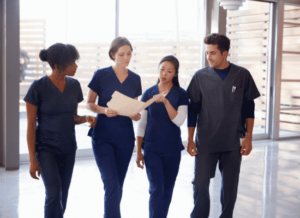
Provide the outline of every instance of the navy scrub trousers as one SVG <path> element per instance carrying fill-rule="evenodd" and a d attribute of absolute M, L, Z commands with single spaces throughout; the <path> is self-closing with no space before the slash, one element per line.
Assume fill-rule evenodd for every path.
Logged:
<path fill-rule="evenodd" d="M 75 162 L 75 158 L 76 152 L 64 155 L 59 155 L 51 152 L 45 151 L 40 151 L 36 153 L 36 158 L 39 165 L 41 169 L 41 175 L 44 183 L 46 195 L 45 202 L 45 211 L 44 209 L 45 218 L 62 218 L 66 208 L 68 193 L 71 181 L 74 166 Z"/>
<path fill-rule="evenodd" d="M 220 199 L 222 206 L 222 210 L 220 218 L 225 218 L 232 217 L 234 207 L 237 195 L 237 191 L 239 178 L 240 169 L 242 157 L 239 151 L 229 151 L 225 152 L 222 152 L 206 154 L 197 153 L 195 160 L 195 178 L 193 182 L 194 196 L 194 208 L 191 214 L 190 218 L 208 218 L 210 209 L 210 202 L 209 189 L 210 179 L 214 177 L 216 168 L 217 162 L 219 162 L 219 169 L 221 173 L 222 177 L 222 182 L 221 195 Z"/>
<path fill-rule="evenodd" d="M 150 192 L 149 211 L 150 218 L 166 218 L 167 216 L 172 197 L 174 187 L 179 169 L 181 158 L 181 152 L 184 148 L 182 144 L 180 128 L 172 122 L 163 103 L 153 103 L 147 109 L 147 124 L 145 134 L 143 141 L 144 159 L 147 175 L 150 185 L 149 194 Z M 179 106 L 188 106 L 188 97 L 185 90 L 177 86 L 173 85 L 166 97 L 176 111 Z M 145 102 L 157 94 L 159 94 L 158 85 L 155 85 L 146 90 L 143 95 L 141 101 Z"/>
<path fill-rule="evenodd" d="M 128 117 L 122 116 L 108 117 L 104 114 L 98 114 L 96 127 L 90 129 L 89 134 L 92 138 L 93 150 L 97 165 L 99 169 L 104 186 L 105 193 L 104 214 L 104 218 L 121 218 L 120 205 L 124 181 L 132 154 L 134 146 L 135 139 L 132 120 Z M 141 95 L 141 83 L 140 76 L 129 70 L 128 71 L 128 76 L 123 83 L 120 83 L 112 67 L 107 67 L 96 71 L 88 87 L 98 95 L 98 106 L 107 107 L 107 102 L 109 102 L 113 93 L 117 91 L 129 97 L 134 98 Z"/>
<path fill-rule="evenodd" d="M 74 115 L 76 114 L 78 103 L 83 100 L 83 96 L 80 83 L 75 79 L 66 76 L 66 83 L 64 91 L 60 92 L 46 75 L 38 80 L 34 81 L 28 91 L 24 99 L 27 102 L 37 106 L 37 117 L 36 140 L 35 150 L 36 152 L 36 159 L 41 169 L 41 176 L 43 180 L 46 192 L 44 211 L 44 218 L 62 218 L 66 207 L 68 194 L 75 161 L 75 156 L 77 145 L 75 135 L 75 126 Z"/>
<path fill-rule="evenodd" d="M 171 201 L 176 179 L 179 169 L 181 158 L 181 151 L 173 153 L 159 153 L 148 151 L 144 151 L 144 158 L 146 169 L 147 175 L 150 185 L 149 191 L 150 195 L 149 208 L 150 218 L 166 218 L 168 213 L 169 208 Z"/>
<path fill-rule="evenodd" d="M 116 145 L 108 142 L 97 143 L 92 139 L 93 151 L 95 156 L 96 162 L 101 174 L 101 178 L 103 182 L 104 186 L 105 194 L 105 202 L 104 209 L 105 218 L 121 218 L 120 210 L 120 206 L 122 195 L 124 182 L 127 171 L 133 151 L 134 143 L 133 143 L 125 148 L 120 148 Z"/>

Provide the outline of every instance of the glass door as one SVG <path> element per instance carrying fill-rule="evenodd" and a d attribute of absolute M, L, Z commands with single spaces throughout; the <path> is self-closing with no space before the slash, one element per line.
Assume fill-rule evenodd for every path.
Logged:
<path fill-rule="evenodd" d="M 279 138 L 294 137 L 300 137 L 300 64 L 299 66 L 300 58 L 300 6 L 295 5 L 285 4 L 284 7 L 283 35 L 282 67 L 281 83 L 280 108 Z"/>
<path fill-rule="evenodd" d="M 229 55 L 228 60 L 233 63 L 243 67 L 249 70 L 260 92 L 261 96 L 255 100 L 255 124 L 253 133 L 254 135 L 253 139 L 261 139 L 268 138 L 268 128 L 266 128 L 268 113 L 267 105 L 269 97 L 268 96 L 268 46 L 269 41 L 270 3 L 254 1 L 247 1 L 238 11 L 227 11 L 227 24 L 226 33 L 231 41 L 231 47 L 229 51 Z"/>

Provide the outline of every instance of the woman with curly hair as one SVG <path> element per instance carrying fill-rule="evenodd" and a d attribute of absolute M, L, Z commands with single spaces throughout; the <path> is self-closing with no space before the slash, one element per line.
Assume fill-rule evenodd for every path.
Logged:
<path fill-rule="evenodd" d="M 70 78 L 76 74 L 77 65 L 75 61 L 79 58 L 79 54 L 76 48 L 72 45 L 67 45 L 58 43 L 53 45 L 46 50 L 44 49 L 40 51 L 40 59 L 49 63 L 52 69 L 52 73 L 48 76 L 44 76 L 38 80 L 34 81 L 28 91 L 24 99 L 26 102 L 27 118 L 28 124 L 27 135 L 30 163 L 30 174 L 32 178 L 38 179 L 37 174 L 42 177 L 46 191 L 46 195 L 44 213 L 44 218 L 62 218 L 66 207 L 69 188 L 71 181 L 75 160 L 75 156 L 77 147 L 75 135 L 75 124 L 80 124 L 85 122 L 89 122 L 91 127 L 95 126 L 97 121 L 95 117 L 77 115 L 77 104 L 83 100 L 83 94 L 78 80 Z"/>

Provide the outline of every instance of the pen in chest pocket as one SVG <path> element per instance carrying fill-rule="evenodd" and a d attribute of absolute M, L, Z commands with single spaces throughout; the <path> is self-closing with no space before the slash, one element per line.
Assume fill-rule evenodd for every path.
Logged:
<path fill-rule="evenodd" d="M 234 93 L 236 89 L 236 87 L 234 85 L 232 88 L 232 92 Z"/>

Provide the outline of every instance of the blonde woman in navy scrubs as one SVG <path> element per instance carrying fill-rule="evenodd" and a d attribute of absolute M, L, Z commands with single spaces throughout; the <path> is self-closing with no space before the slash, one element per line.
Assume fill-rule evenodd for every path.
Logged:
<path fill-rule="evenodd" d="M 92 138 L 93 149 L 95 157 L 104 185 L 105 195 L 104 218 L 120 218 L 120 204 L 122 196 L 123 184 L 132 154 L 134 146 L 135 139 L 132 120 L 138 121 L 142 115 L 138 114 L 131 117 L 119 116 L 117 111 L 107 108 L 107 102 L 111 100 L 111 97 L 114 91 L 118 91 L 129 97 L 137 99 L 141 92 L 141 83 L 140 76 L 127 69 L 132 55 L 132 47 L 129 41 L 123 37 L 117 37 L 111 44 L 109 52 L 109 56 L 114 62 L 113 66 L 97 70 L 88 86 L 90 89 L 88 95 L 87 108 L 98 114 L 96 127 L 90 130 L 89 134 Z M 95 103 L 98 95 L 98 104 Z"/>
<path fill-rule="evenodd" d="M 45 50 L 41 50 L 39 55 L 41 60 L 48 62 L 52 70 L 51 75 L 43 77 L 33 82 L 25 96 L 28 126 L 27 131 L 27 138 L 30 162 L 30 173 L 32 178 L 38 179 L 36 174 L 41 175 L 44 183 L 46 194 L 44 213 L 44 218 L 62 218 L 66 208 L 69 188 L 71 181 L 75 160 L 76 150 L 77 148 L 75 134 L 75 124 L 80 124 L 88 121 L 93 128 L 97 122 L 95 117 L 77 116 L 77 104 L 83 100 L 83 96 L 79 81 L 70 77 L 75 75 L 77 67 L 76 60 L 79 59 L 79 54 L 76 48 L 72 45 L 68 45 L 57 43 Z"/>
<path fill-rule="evenodd" d="M 150 218 L 166 218 L 172 197 L 173 190 L 178 172 L 181 158 L 181 152 L 184 148 L 182 144 L 180 127 L 184 122 L 187 113 L 188 99 L 187 92 L 179 86 L 178 77 L 179 62 L 175 56 L 166 56 L 160 61 L 159 68 L 159 79 L 158 84 L 146 90 L 142 97 L 142 101 L 146 102 L 147 100 L 160 93 L 163 93 L 163 96 L 141 113 L 141 119 L 139 123 L 137 137 L 137 166 L 143 169 L 145 163 L 148 179 L 150 183 L 150 187 L 149 191 L 150 195 L 149 210 Z M 144 155 L 141 150 L 143 147 Z"/>

